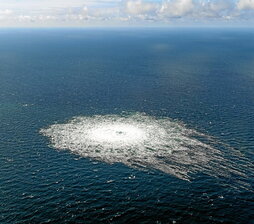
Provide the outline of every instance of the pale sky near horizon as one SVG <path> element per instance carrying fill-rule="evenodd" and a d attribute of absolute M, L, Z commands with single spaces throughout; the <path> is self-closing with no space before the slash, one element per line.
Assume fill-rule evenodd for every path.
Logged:
<path fill-rule="evenodd" d="M 195 25 L 210 26 L 254 26 L 254 0 L 70 0 L 0 0 L 0 27 L 70 27 L 105 26 L 191 26 Z"/>

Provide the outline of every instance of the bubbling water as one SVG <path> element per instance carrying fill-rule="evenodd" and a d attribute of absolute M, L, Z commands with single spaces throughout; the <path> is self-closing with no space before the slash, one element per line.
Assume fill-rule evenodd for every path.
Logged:
<path fill-rule="evenodd" d="M 88 138 L 98 142 L 100 142 L 104 144 L 114 144 L 116 147 L 116 143 L 119 147 L 126 145 L 126 144 L 142 142 L 146 139 L 146 135 L 145 131 L 132 125 L 128 124 L 123 124 L 117 123 L 115 124 L 110 124 L 102 126 L 100 125 L 94 127 L 88 134 Z"/>
<path fill-rule="evenodd" d="M 139 113 L 134 114 L 116 115 L 100 115 L 87 117 L 83 116 L 79 117 L 75 117 L 67 123 L 59 124 L 54 124 L 40 131 L 44 135 L 50 138 L 52 146 L 57 149 L 69 150 L 82 156 L 93 159 L 109 163 L 122 163 L 133 168 L 146 169 L 156 169 L 184 180 L 190 180 L 191 174 L 200 173 L 204 173 L 216 177 L 221 176 L 228 177 L 234 175 L 244 175 L 233 162 L 229 161 L 221 150 L 216 147 L 214 142 L 210 137 L 191 129 L 187 128 L 186 125 L 168 118 L 158 118 Z"/>

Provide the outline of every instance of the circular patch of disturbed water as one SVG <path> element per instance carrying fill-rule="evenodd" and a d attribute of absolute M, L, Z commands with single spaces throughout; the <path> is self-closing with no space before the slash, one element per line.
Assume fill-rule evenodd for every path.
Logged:
<path fill-rule="evenodd" d="M 139 113 L 134 114 L 85 116 L 75 117 L 67 123 L 59 124 L 54 124 L 39 131 L 44 135 L 50 138 L 52 147 L 59 149 L 69 150 L 82 156 L 109 163 L 121 163 L 134 168 L 156 169 L 184 180 L 189 180 L 191 174 L 198 173 L 203 173 L 217 177 L 221 176 L 228 177 L 234 175 L 244 175 L 237 166 L 236 164 L 226 159 L 223 152 L 217 148 L 211 138 L 197 131 L 188 128 L 182 123 L 166 118 L 158 118 Z"/>

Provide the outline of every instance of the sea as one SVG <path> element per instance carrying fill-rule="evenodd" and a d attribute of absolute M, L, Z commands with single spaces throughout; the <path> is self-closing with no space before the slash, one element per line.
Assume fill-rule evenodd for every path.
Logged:
<path fill-rule="evenodd" d="M 136 28 L 0 28 L 0 223 L 134 223 L 167 223 L 178 224 L 215 223 L 250 224 L 254 223 L 254 37 L 254 30 L 250 28 Z"/>

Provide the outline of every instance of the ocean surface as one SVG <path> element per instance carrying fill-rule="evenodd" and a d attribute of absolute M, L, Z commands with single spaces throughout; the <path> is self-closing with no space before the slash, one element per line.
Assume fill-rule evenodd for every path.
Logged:
<path fill-rule="evenodd" d="M 122 29 L 0 29 L 0 223 L 186 223 L 238 223 L 249 224 L 254 223 L 254 90 L 254 29 L 197 29 L 137 29 Z"/>

